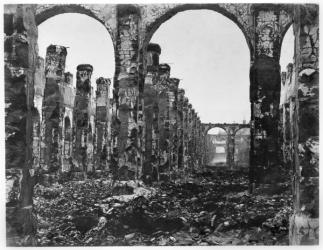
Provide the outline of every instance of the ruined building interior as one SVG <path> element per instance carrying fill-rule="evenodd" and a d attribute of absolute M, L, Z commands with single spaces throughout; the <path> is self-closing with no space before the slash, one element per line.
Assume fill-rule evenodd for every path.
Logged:
<path fill-rule="evenodd" d="M 319 32 L 319 7 L 314 4 L 213 4 L 16 4 L 4 5 L 4 38 L 6 217 L 7 246 L 136 245 L 251 245 L 264 244 L 315 245 L 319 243 Z M 159 26 L 181 11 L 206 9 L 218 12 L 235 23 L 243 33 L 250 51 L 250 100 L 251 117 L 241 123 L 203 122 L 186 94 L 181 79 L 171 77 L 171 65 L 160 61 L 163 47 L 150 41 Z M 111 79 L 104 77 L 92 78 L 94 67 L 82 61 L 73 72 L 67 72 L 65 67 L 69 49 L 59 44 L 48 44 L 45 59 L 38 55 L 38 26 L 50 18 L 63 13 L 77 13 L 86 15 L 100 22 L 111 36 L 115 57 L 115 72 Z M 282 42 L 289 27 L 294 31 L 294 57 L 286 69 L 281 68 L 280 61 Z M 209 134 L 214 127 L 221 131 L 216 134 Z M 256 204 L 265 204 L 262 209 Z"/>

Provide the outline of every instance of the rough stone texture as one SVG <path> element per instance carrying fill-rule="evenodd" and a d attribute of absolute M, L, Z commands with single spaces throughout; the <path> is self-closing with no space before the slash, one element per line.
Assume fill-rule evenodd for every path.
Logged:
<path fill-rule="evenodd" d="M 118 113 L 117 118 L 120 123 L 120 129 L 117 135 L 117 148 L 113 149 L 117 152 L 118 158 L 118 163 L 112 167 L 119 169 L 118 171 L 124 173 L 122 178 L 128 178 L 133 179 L 141 176 L 141 166 L 143 157 L 140 143 L 142 140 L 137 136 L 140 132 L 138 126 L 139 85 L 138 60 L 139 53 L 138 52 L 139 43 L 138 32 L 139 12 L 135 6 L 129 5 L 119 5 L 117 9 L 118 25 L 117 39 L 116 48 L 117 48 L 116 59 L 115 87 L 117 95 L 117 107 Z M 114 165 L 116 162 L 112 162 Z"/>
<path fill-rule="evenodd" d="M 50 45 L 47 49 L 45 69 L 46 84 L 45 85 L 42 109 L 41 140 L 41 170 L 46 173 L 57 173 L 61 171 L 65 172 L 70 170 L 72 161 L 71 154 L 73 136 L 72 131 L 73 111 L 74 107 L 75 89 L 72 84 L 73 80 L 73 75 L 67 71 L 65 74 L 65 64 L 67 53 L 66 47 L 55 45 Z"/>
<path fill-rule="evenodd" d="M 34 85 L 38 58 L 37 53 L 37 38 L 38 34 L 35 19 L 35 5 L 11 5 L 4 8 L 5 33 L 4 44 L 5 42 L 4 51 L 5 94 L 5 116 L 6 150 L 6 164 L 8 184 L 7 196 L 6 213 L 7 245 L 13 245 L 17 244 L 17 238 L 12 237 L 24 238 L 25 245 L 35 244 L 33 236 L 36 231 L 36 227 L 33 212 L 32 202 L 35 173 L 33 166 L 33 113 L 37 113 L 34 104 Z"/>
<path fill-rule="evenodd" d="M 66 61 L 67 51 L 65 47 L 54 45 L 50 45 L 47 49 L 45 65 L 45 71 L 46 81 L 44 93 L 43 105 L 42 109 L 44 122 L 44 134 L 42 154 L 44 165 L 42 166 L 42 170 L 48 173 L 53 173 L 59 170 L 61 164 L 60 159 L 60 150 L 62 125 L 61 122 L 61 100 L 59 83 L 64 80 L 65 62 Z"/>
<path fill-rule="evenodd" d="M 319 83 L 319 17 L 318 6 L 313 4 L 308 4 L 295 7 L 295 18 L 294 27 L 296 52 L 298 51 L 295 58 L 295 71 L 297 91 L 296 98 L 296 119 L 292 122 L 298 124 L 296 131 L 295 163 L 294 182 L 294 214 L 291 218 L 290 223 L 290 243 L 298 245 L 315 244 L 319 244 L 319 160 L 319 119 L 319 97 L 318 93 Z"/>
<path fill-rule="evenodd" d="M 110 118 L 109 115 L 110 103 L 109 94 L 110 80 L 101 77 L 95 82 L 97 83 L 96 98 L 96 125 L 95 123 L 96 131 L 96 148 L 95 152 L 96 154 L 95 165 L 95 169 L 106 170 L 107 168 L 107 164 L 109 149 L 109 142 L 110 138 L 108 137 L 109 131 L 109 122 Z"/>
<path fill-rule="evenodd" d="M 146 59 L 147 63 L 147 73 L 145 78 L 144 97 L 144 107 L 145 137 L 145 158 L 143 168 L 143 177 L 145 181 L 158 181 L 158 147 L 157 149 L 158 141 L 158 97 L 158 89 L 157 85 L 158 77 L 159 57 L 161 50 L 158 44 L 150 44 L 147 49 Z"/>
<path fill-rule="evenodd" d="M 280 88 L 280 77 L 279 50 L 281 41 L 279 25 L 280 23 L 280 9 L 276 6 L 259 5 L 255 7 L 254 13 L 255 21 L 255 45 L 256 49 L 254 62 L 250 70 L 250 80 L 251 124 L 251 145 L 250 188 L 254 184 L 266 183 L 270 178 L 264 178 L 272 172 L 280 171 L 279 159 L 278 132 L 279 110 Z"/>
<path fill-rule="evenodd" d="M 169 107 L 169 100 L 168 96 L 169 84 L 170 69 L 169 65 L 165 64 L 159 64 L 158 83 L 158 118 L 159 140 L 159 167 L 158 171 L 159 171 L 159 179 L 165 181 L 169 180 L 169 173 L 171 167 L 170 162 L 171 147 L 170 142 L 170 138 Z"/>
<path fill-rule="evenodd" d="M 189 101 L 187 97 L 184 97 L 183 106 L 183 175 L 184 179 L 187 179 L 189 170 L 188 167 L 188 113 L 189 109 L 188 107 Z"/>
<path fill-rule="evenodd" d="M 178 172 L 180 176 L 182 172 L 184 167 L 184 130 L 183 132 L 184 120 L 183 110 L 184 100 L 185 90 L 181 88 L 179 88 L 177 94 L 178 105 L 177 106 L 178 116 L 177 120 L 178 136 Z"/>
<path fill-rule="evenodd" d="M 178 163 L 178 147 L 177 126 L 177 93 L 180 80 L 176 78 L 170 78 L 169 81 L 169 86 L 167 94 L 168 96 L 168 103 L 169 125 L 169 135 L 170 157 L 170 171 L 169 176 L 171 180 L 175 179 L 177 177 Z"/>
<path fill-rule="evenodd" d="M 91 99 L 91 77 L 93 69 L 91 65 L 86 64 L 82 64 L 77 66 L 77 73 L 76 92 L 74 108 L 73 117 L 74 117 L 73 122 L 74 136 L 74 159 L 73 166 L 76 171 L 81 171 L 85 173 L 88 171 L 89 164 L 90 158 L 89 160 L 88 149 L 90 143 L 88 143 L 89 138 L 89 134 L 93 133 L 90 125 Z"/>

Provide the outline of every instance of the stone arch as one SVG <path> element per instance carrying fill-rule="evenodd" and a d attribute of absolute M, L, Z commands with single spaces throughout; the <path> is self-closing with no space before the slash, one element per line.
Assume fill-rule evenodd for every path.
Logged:
<path fill-rule="evenodd" d="M 235 136 L 237 132 L 243 129 L 250 129 L 250 125 L 248 124 L 238 124 L 240 125 L 236 125 L 234 129 L 233 134 Z"/>
<path fill-rule="evenodd" d="M 225 126 L 222 125 L 224 124 L 206 124 L 204 127 L 204 135 L 206 136 L 211 129 L 215 128 L 219 128 L 223 129 L 227 134 L 227 130 Z"/>
<path fill-rule="evenodd" d="M 279 46 L 279 59 L 281 55 L 281 53 L 282 45 L 286 34 L 289 29 L 293 25 L 294 21 L 293 7 L 290 7 L 290 5 L 285 5 L 284 10 L 288 16 L 287 22 L 282 26 L 280 43 Z"/>
<path fill-rule="evenodd" d="M 142 48 L 143 48 L 144 53 L 150 41 L 154 34 L 157 30 L 162 24 L 170 19 L 178 13 L 189 10 L 212 10 L 228 18 L 237 25 L 242 32 L 246 40 L 246 42 L 250 51 L 250 58 L 252 58 L 253 53 L 253 49 L 252 42 L 246 30 L 238 19 L 237 16 L 230 12 L 219 4 L 180 4 L 168 10 L 163 14 L 155 19 L 152 23 L 147 26 Z"/>
<path fill-rule="evenodd" d="M 52 17 L 62 14 L 66 14 L 70 13 L 81 14 L 86 15 L 96 20 L 104 26 L 108 32 L 110 36 L 113 46 L 114 58 L 115 66 L 113 79 L 115 80 L 118 68 L 116 60 L 116 55 L 117 51 L 116 44 L 116 35 L 117 29 L 113 26 L 112 22 L 116 18 L 113 13 L 116 6 L 114 5 L 105 5 L 97 7 L 94 5 L 67 4 L 57 4 L 49 5 L 37 5 L 36 12 L 36 18 L 35 16 L 37 26 L 44 22 Z M 111 16 L 109 20 L 108 16 Z"/>
<path fill-rule="evenodd" d="M 67 4 L 60 4 L 58 5 L 55 4 L 51 5 L 37 5 L 36 18 L 36 22 L 37 26 L 39 25 L 48 19 L 54 16 L 61 14 L 74 13 L 83 14 L 93 18 L 98 21 L 105 26 L 110 35 L 114 45 L 115 45 L 115 36 L 114 32 L 112 28 L 107 21 L 105 21 L 103 17 L 99 17 L 95 11 L 94 6 L 90 5 Z"/>
<path fill-rule="evenodd" d="M 228 162 L 227 156 L 228 152 L 228 134 L 224 127 L 218 126 L 213 126 L 212 128 L 208 129 L 208 132 L 206 132 L 206 161 L 207 165 L 212 166 L 227 164 Z M 225 135 L 221 135 L 220 133 L 214 134 L 209 134 L 209 133 L 212 129 L 216 129 L 217 128 L 220 130 L 225 132 Z"/>

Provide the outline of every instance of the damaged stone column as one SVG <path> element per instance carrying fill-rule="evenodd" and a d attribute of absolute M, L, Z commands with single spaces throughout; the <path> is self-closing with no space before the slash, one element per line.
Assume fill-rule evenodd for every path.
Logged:
<path fill-rule="evenodd" d="M 251 122 L 251 150 L 250 181 L 250 191 L 252 191 L 253 184 L 257 184 L 271 182 L 277 182 L 270 177 L 266 178 L 272 173 L 282 171 L 279 167 L 279 161 L 278 157 L 279 153 L 278 136 L 279 107 L 280 93 L 280 75 L 279 54 L 280 34 L 276 27 L 280 27 L 280 11 L 277 5 L 255 5 L 253 12 L 254 18 L 255 40 L 254 44 L 255 48 L 254 60 L 250 70 L 250 82 Z"/>
<path fill-rule="evenodd" d="M 177 94 L 179 83 L 180 80 L 176 78 L 171 78 L 169 79 L 168 100 L 169 124 L 169 129 L 170 135 L 169 133 L 170 155 L 170 167 L 169 172 L 170 178 L 172 181 L 175 177 L 176 178 L 178 167 L 178 146 L 177 125 Z"/>
<path fill-rule="evenodd" d="M 139 11 L 135 5 L 117 5 L 117 16 L 118 20 L 117 25 L 116 63 L 115 86 L 116 93 L 115 97 L 117 108 L 116 120 L 112 125 L 117 127 L 114 129 L 117 139 L 113 149 L 114 155 L 111 162 L 111 167 L 116 178 L 134 179 L 141 176 L 141 171 L 142 155 L 138 137 L 139 132 L 138 125 L 139 83 L 138 61 L 139 59 L 138 46 L 139 48 L 138 25 L 140 15 Z"/>
<path fill-rule="evenodd" d="M 234 128 L 233 128 L 229 126 L 226 130 L 227 136 L 227 156 L 226 161 L 229 169 L 233 170 L 234 168 L 234 160 L 235 142 L 235 132 Z"/>
<path fill-rule="evenodd" d="M 198 116 L 197 123 L 197 142 L 196 140 L 197 146 L 196 144 L 197 151 L 198 165 L 197 167 L 198 171 L 202 171 L 204 166 L 203 167 L 203 162 L 204 142 L 204 138 L 203 127 L 200 119 Z"/>
<path fill-rule="evenodd" d="M 67 51 L 65 47 L 56 45 L 50 45 L 47 49 L 45 65 L 45 70 L 46 82 L 44 94 L 43 105 L 44 133 L 43 143 L 44 142 L 43 156 L 44 158 L 44 166 L 41 168 L 47 173 L 57 173 L 60 167 L 60 142 L 61 144 L 60 136 L 62 128 L 61 125 L 61 117 L 62 113 L 61 106 L 61 99 L 59 85 L 64 79 L 65 61 L 66 61 Z"/>
<path fill-rule="evenodd" d="M 295 70 L 297 95 L 296 96 L 296 114 L 293 118 L 293 123 L 297 124 L 295 132 L 296 139 L 294 147 L 295 164 L 294 181 L 294 212 L 290 220 L 290 226 L 289 230 L 290 238 L 290 244 L 297 245 L 306 245 L 319 244 L 319 6 L 314 4 L 305 4 L 300 6 L 295 6 L 294 13 L 295 55 Z"/>
<path fill-rule="evenodd" d="M 37 39 L 38 33 L 35 18 L 36 11 L 35 5 L 4 5 L 4 63 L 5 85 L 5 136 L 6 158 L 6 183 L 7 187 L 6 208 L 7 246 L 16 246 L 20 244 L 27 246 L 30 245 L 36 245 L 36 240 L 34 236 L 36 232 L 36 222 L 33 212 L 33 189 L 35 181 L 35 170 L 33 167 L 33 113 L 37 111 L 34 105 L 34 83 L 38 57 L 37 44 Z"/>
<path fill-rule="evenodd" d="M 158 142 L 157 140 L 158 121 L 156 128 L 156 118 L 158 120 L 158 111 L 156 114 L 156 107 L 158 110 L 158 93 L 157 82 L 159 62 L 159 56 L 161 52 L 161 49 L 159 45 L 150 43 L 147 47 L 146 61 L 147 65 L 147 73 L 145 77 L 144 96 L 144 105 L 145 141 L 145 156 L 143 168 L 143 177 L 145 181 L 149 182 L 149 178 L 152 181 L 158 181 L 158 156 L 156 147 Z"/>
<path fill-rule="evenodd" d="M 194 148 L 193 144 L 194 136 L 194 123 L 193 119 L 194 113 L 195 112 L 192 106 L 192 104 L 189 104 L 188 107 L 189 108 L 188 115 L 188 162 L 189 172 L 192 173 L 194 168 Z"/>
<path fill-rule="evenodd" d="M 82 171 L 80 172 L 86 173 L 88 169 L 88 134 L 92 128 L 90 128 L 90 113 L 91 91 L 91 76 L 93 71 L 93 67 L 88 64 L 82 64 L 77 66 L 77 71 L 76 92 L 73 117 L 74 141 L 74 160 L 73 164 L 76 172 Z"/>
<path fill-rule="evenodd" d="M 177 96 L 178 102 L 178 109 L 177 107 L 178 115 L 177 121 L 178 135 L 178 164 L 179 174 L 181 175 L 182 172 L 184 167 L 184 139 L 183 124 L 184 120 L 183 111 L 184 99 L 185 93 L 184 89 L 180 88 L 179 90 L 178 88 L 178 98 Z"/>
<path fill-rule="evenodd" d="M 196 172 L 198 164 L 198 158 L 197 137 L 198 132 L 197 129 L 197 114 L 194 109 L 193 116 L 193 131 L 192 135 L 193 139 L 192 145 L 193 149 L 193 155 L 192 159 L 193 167 L 193 172 Z"/>
<path fill-rule="evenodd" d="M 109 117 L 110 101 L 109 96 L 110 80 L 102 77 L 96 80 L 97 87 L 96 94 L 96 125 L 95 123 L 96 131 L 96 137 L 95 166 L 94 166 L 96 170 L 107 170 L 107 164 L 109 148 L 109 142 L 110 138 L 108 137 L 109 123 Z"/>
<path fill-rule="evenodd" d="M 158 85 L 158 122 L 159 136 L 158 134 L 159 140 L 159 159 L 158 168 L 159 176 L 160 180 L 165 181 L 169 181 L 170 159 L 171 148 L 170 141 L 170 135 L 169 106 L 169 101 L 168 94 L 169 86 L 170 66 L 167 64 L 159 64 Z"/>
<path fill-rule="evenodd" d="M 189 102 L 187 97 L 184 97 L 183 110 L 183 165 L 184 179 L 187 179 L 188 175 L 188 170 L 189 172 L 188 165 L 188 156 L 189 158 L 188 151 L 188 139 L 189 141 L 188 134 L 188 124 L 189 106 L 188 108 L 189 103 L 187 102 Z"/>

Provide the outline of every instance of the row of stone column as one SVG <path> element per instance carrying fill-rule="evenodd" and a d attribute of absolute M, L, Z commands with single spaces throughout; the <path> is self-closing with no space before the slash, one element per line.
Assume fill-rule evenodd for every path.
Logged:
<path fill-rule="evenodd" d="M 77 72 L 76 89 L 73 85 L 73 76 L 70 72 L 65 72 L 65 64 L 67 53 L 66 48 L 62 46 L 50 45 L 47 49 L 45 65 L 43 59 L 39 58 L 39 62 L 36 72 L 38 75 L 35 80 L 35 92 L 34 101 L 36 104 L 38 115 L 34 115 L 33 125 L 34 123 L 33 137 L 37 139 L 33 141 L 34 150 L 33 154 L 35 167 L 45 174 L 71 171 L 85 173 L 89 171 L 106 169 L 109 158 L 110 128 L 111 114 L 109 92 L 110 80 L 101 77 L 96 80 L 97 88 L 96 93 L 94 93 L 91 83 L 91 76 L 94 68 L 88 64 L 82 64 L 77 67 Z"/>
<path fill-rule="evenodd" d="M 145 149 L 143 169 L 143 179 L 149 181 L 174 181 L 180 177 L 186 176 L 201 167 L 201 152 L 197 147 L 202 144 L 200 137 L 202 130 L 201 122 L 185 94 L 185 90 L 179 87 L 179 79 L 170 77 L 170 66 L 167 64 L 159 64 L 159 58 L 161 51 L 160 45 L 150 43 L 147 48 L 146 58 L 147 66 L 147 73 L 145 78 L 144 99 L 144 112 L 145 128 L 144 133 Z"/>

